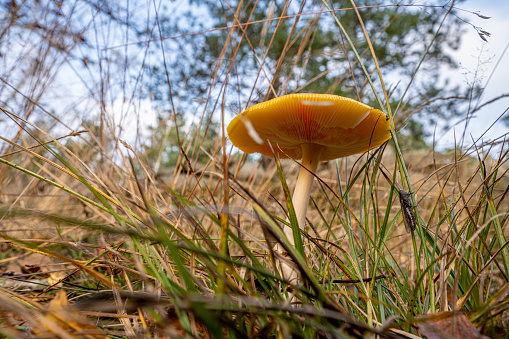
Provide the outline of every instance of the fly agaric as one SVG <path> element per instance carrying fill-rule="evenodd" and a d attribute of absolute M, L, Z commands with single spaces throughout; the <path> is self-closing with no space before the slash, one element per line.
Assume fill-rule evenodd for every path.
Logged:
<path fill-rule="evenodd" d="M 234 145 L 246 153 L 258 153 L 272 157 L 274 153 L 281 158 L 302 159 L 302 164 L 292 199 L 300 230 L 304 228 L 312 184 L 319 161 L 330 160 L 355 154 L 360 154 L 380 146 L 390 138 L 390 126 L 388 117 L 381 111 L 351 99 L 334 95 L 305 93 L 285 95 L 250 107 L 233 119 L 227 129 L 230 140 Z M 291 228 L 286 227 L 284 231 L 289 241 L 294 244 L 293 234 Z M 288 273 L 284 275 L 289 278 Z"/>

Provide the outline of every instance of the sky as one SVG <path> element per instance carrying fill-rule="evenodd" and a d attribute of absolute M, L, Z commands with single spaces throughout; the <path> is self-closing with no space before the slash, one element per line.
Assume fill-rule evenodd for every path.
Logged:
<path fill-rule="evenodd" d="M 485 42 L 480 38 L 476 29 L 471 26 L 467 26 L 467 30 L 464 36 L 462 46 L 454 55 L 460 63 L 460 68 L 456 70 L 449 70 L 452 80 L 464 84 L 471 82 L 476 78 L 485 89 L 480 103 L 488 101 L 503 94 L 509 94 L 509 85 L 507 80 L 509 76 L 509 0 L 472 0 L 461 4 L 457 7 L 489 17 L 491 19 L 483 19 L 474 14 L 463 12 L 462 17 L 467 19 L 470 23 L 491 34 Z M 487 106 L 476 113 L 467 130 L 467 137 L 470 133 L 475 140 L 481 136 L 509 106 L 509 97 L 507 97 Z M 461 123 L 441 137 L 440 147 L 450 147 L 454 145 L 454 131 L 457 136 L 463 132 L 465 123 Z M 499 122 L 484 136 L 484 142 L 509 132 L 509 127 Z M 470 136 L 465 142 L 466 146 L 472 144 Z M 505 116 L 509 115 L 508 111 Z"/>

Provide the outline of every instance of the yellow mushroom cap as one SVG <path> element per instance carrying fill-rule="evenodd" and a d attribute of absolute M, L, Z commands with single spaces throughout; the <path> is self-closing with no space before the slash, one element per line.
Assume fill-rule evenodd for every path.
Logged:
<path fill-rule="evenodd" d="M 355 154 L 363 153 L 371 149 L 378 147 L 390 138 L 390 127 L 388 117 L 381 111 L 349 98 L 334 95 L 305 93 L 285 95 L 253 106 L 247 109 L 232 120 L 227 129 L 230 140 L 237 147 L 247 153 L 260 153 L 267 156 L 273 155 L 269 142 L 277 155 L 283 158 L 289 157 L 299 160 L 302 156 L 301 144 L 315 144 L 325 146 L 319 160 L 330 160 Z"/>

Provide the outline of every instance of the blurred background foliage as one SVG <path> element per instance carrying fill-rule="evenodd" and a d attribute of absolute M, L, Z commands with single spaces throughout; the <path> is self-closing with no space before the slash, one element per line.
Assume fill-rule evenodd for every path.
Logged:
<path fill-rule="evenodd" d="M 219 111 L 223 108 L 230 118 L 250 105 L 281 95 L 296 92 L 330 93 L 355 98 L 376 107 L 374 96 L 347 42 L 322 1 L 264 1 L 248 3 L 186 0 L 174 2 L 90 1 L 79 0 L 57 1 L 30 1 L 10 0 L 1 2 L 0 53 L 3 58 L 0 97 L 5 108 L 23 113 L 25 119 L 37 114 L 38 125 L 45 120 L 64 130 L 76 129 L 81 120 L 93 120 L 104 148 L 109 140 L 111 150 L 119 146 L 107 135 L 116 135 L 147 151 L 159 167 L 174 166 L 185 137 L 199 131 L 204 141 L 216 138 Z M 363 1 L 356 2 L 371 40 L 390 95 L 391 107 L 395 109 L 427 47 L 435 39 L 396 117 L 396 126 L 402 130 L 402 144 L 411 148 L 424 147 L 437 124 L 443 129 L 480 91 L 474 86 L 460 86 L 443 76 L 443 70 L 459 66 L 450 54 L 463 43 L 462 34 L 470 28 L 457 9 L 453 9 L 444 22 L 450 4 L 437 1 L 420 2 L 417 6 L 406 0 L 395 5 L 383 1 Z M 342 9 L 351 8 L 351 1 L 335 1 L 333 6 L 373 79 L 376 79 L 375 67 L 355 11 Z M 202 145 L 211 153 L 215 141 L 205 141 Z M 225 29 L 243 23 L 237 31 Z M 224 108 L 218 102 L 224 96 Z"/>

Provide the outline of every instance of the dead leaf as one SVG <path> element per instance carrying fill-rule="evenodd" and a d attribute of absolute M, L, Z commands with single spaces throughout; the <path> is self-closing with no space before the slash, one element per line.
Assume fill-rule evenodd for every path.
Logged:
<path fill-rule="evenodd" d="M 49 285 L 54 285 L 58 283 L 64 279 L 67 275 L 66 273 L 61 271 L 56 271 L 58 272 L 53 272 L 49 273 L 49 276 L 47 280 Z"/>
<path fill-rule="evenodd" d="M 23 273 L 20 266 L 16 261 L 11 261 L 13 262 L 9 262 L 8 265 L 3 268 L 4 274 L 9 275 L 14 275 L 21 274 Z"/>
<path fill-rule="evenodd" d="M 419 318 L 418 328 L 421 335 L 425 336 L 429 339 L 447 339 L 451 338 L 472 339 L 489 339 L 489 337 L 482 335 L 478 329 L 472 324 L 464 313 L 460 312 L 438 312 L 433 314 L 425 316 Z"/>
<path fill-rule="evenodd" d="M 47 255 L 43 255 L 38 253 L 32 253 L 19 262 L 20 265 L 29 268 L 36 268 L 40 269 L 42 267 L 53 264 L 55 260 Z"/>
<path fill-rule="evenodd" d="M 89 322 L 83 314 L 76 308 L 69 304 L 66 294 L 63 290 L 59 290 L 54 298 L 50 303 L 45 314 L 40 316 L 37 322 L 41 326 L 33 329 L 34 333 L 37 335 L 45 336 L 53 334 L 60 334 L 64 333 L 71 338 L 106 339 L 107 337 L 98 327 Z"/>
<path fill-rule="evenodd" d="M 15 291 L 43 291 L 48 285 L 48 281 L 45 279 L 39 279 L 21 280 L 9 279 L 8 277 L 5 279 L 0 279 L 0 287 Z"/>

